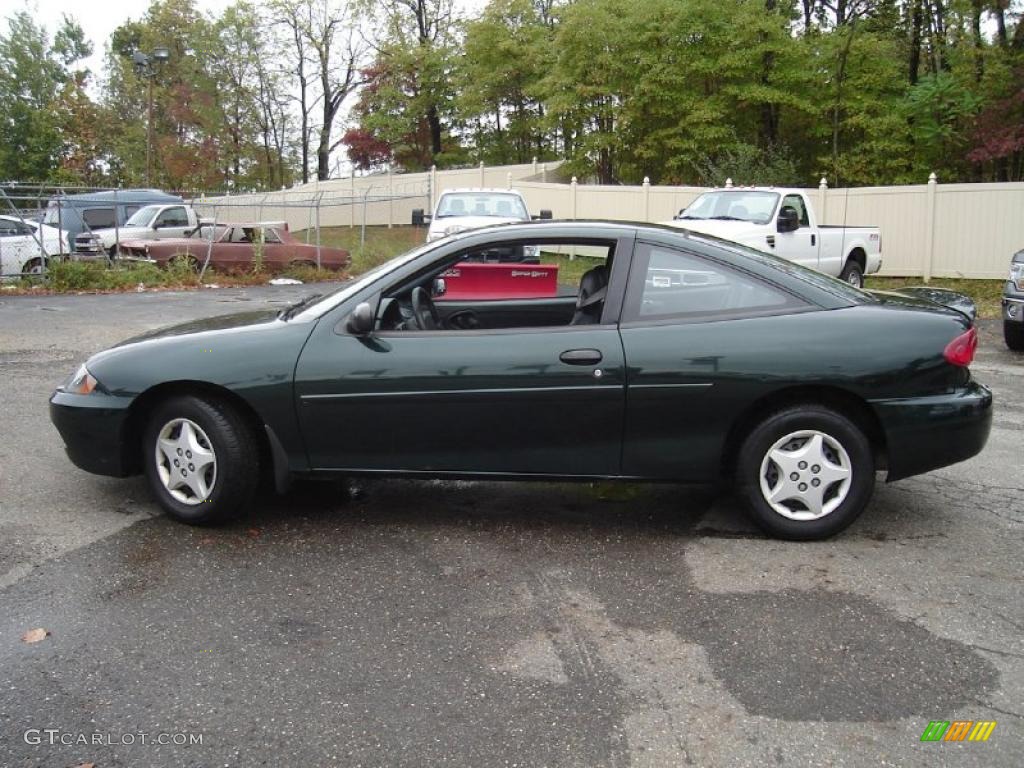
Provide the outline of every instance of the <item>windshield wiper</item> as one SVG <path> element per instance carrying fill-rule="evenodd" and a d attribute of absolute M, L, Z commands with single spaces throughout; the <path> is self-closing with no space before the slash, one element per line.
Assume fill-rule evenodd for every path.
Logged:
<path fill-rule="evenodd" d="M 299 311 L 321 297 L 322 293 L 314 293 L 306 296 L 281 310 L 278 314 L 278 318 L 282 320 L 287 320 Z"/>
<path fill-rule="evenodd" d="M 712 219 L 717 220 L 746 221 L 748 220 L 732 216 L 726 215 L 715 216 L 711 217 Z"/>
<path fill-rule="evenodd" d="M 680 220 L 703 220 L 706 218 L 701 216 L 686 215 L 676 217 Z"/>

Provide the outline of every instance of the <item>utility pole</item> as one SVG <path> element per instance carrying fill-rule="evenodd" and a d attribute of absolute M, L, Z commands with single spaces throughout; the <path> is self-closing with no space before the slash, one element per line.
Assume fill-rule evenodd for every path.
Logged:
<path fill-rule="evenodd" d="M 136 51 L 132 54 L 132 60 L 138 74 L 143 77 L 147 78 L 147 120 L 146 143 L 146 168 L 145 179 L 147 188 L 152 185 L 152 153 L 153 131 L 153 83 L 156 73 L 156 64 L 166 63 L 170 57 L 170 50 L 165 47 L 155 47 L 151 53 Z"/>

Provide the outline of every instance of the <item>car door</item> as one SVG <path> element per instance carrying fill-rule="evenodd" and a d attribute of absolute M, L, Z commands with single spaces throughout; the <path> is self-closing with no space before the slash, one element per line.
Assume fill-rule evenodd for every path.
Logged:
<path fill-rule="evenodd" d="M 158 214 L 154 221 L 155 239 L 176 239 L 184 237 L 189 229 L 188 215 L 184 206 L 172 206 L 166 208 Z"/>
<path fill-rule="evenodd" d="M 799 228 L 789 232 L 776 232 L 775 237 L 775 253 L 789 260 L 814 269 L 819 269 L 819 245 L 817 232 L 811 226 L 807 205 L 802 195 L 798 194 L 789 194 L 784 197 L 779 207 L 779 211 L 786 207 L 791 207 L 795 209 L 799 217 Z"/>
<path fill-rule="evenodd" d="M 603 313 L 598 324 L 453 331 L 379 331 L 363 338 L 349 334 L 343 322 L 318 326 L 302 353 L 296 369 L 296 392 L 299 417 L 311 464 L 316 469 L 478 474 L 483 473 L 569 476 L 618 474 L 620 469 L 625 373 L 623 352 L 616 321 L 628 267 L 629 252 L 618 247 Z"/>
<path fill-rule="evenodd" d="M 620 325 L 627 366 L 626 411 L 622 474 L 702 483 L 716 478 L 724 439 L 733 421 L 772 379 L 771 361 L 786 354 L 787 329 L 793 315 L 813 308 L 806 302 L 775 285 L 699 253 L 656 243 L 637 243 Z"/>

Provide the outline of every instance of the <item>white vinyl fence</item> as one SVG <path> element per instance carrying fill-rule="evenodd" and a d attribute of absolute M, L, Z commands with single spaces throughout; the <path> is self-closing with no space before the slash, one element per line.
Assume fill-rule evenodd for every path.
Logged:
<path fill-rule="evenodd" d="M 312 183 L 277 192 L 199 199 L 194 202 L 202 215 L 215 211 L 219 220 L 286 220 L 294 231 L 320 227 L 409 224 L 413 208 L 430 210 L 440 191 L 463 187 L 511 188 L 522 192 L 532 213 L 549 208 L 556 219 L 600 219 L 663 222 L 688 205 L 705 188 L 643 185 L 617 186 L 554 182 L 557 165 L 529 164 L 403 174 L 384 173 Z M 876 225 L 882 229 L 883 275 L 927 278 L 933 277 L 1002 278 L 1007 272 L 1011 255 L 1024 247 L 1024 182 L 983 184 L 939 184 L 934 176 L 922 185 L 829 189 L 825 183 L 806 190 L 823 224 Z"/>

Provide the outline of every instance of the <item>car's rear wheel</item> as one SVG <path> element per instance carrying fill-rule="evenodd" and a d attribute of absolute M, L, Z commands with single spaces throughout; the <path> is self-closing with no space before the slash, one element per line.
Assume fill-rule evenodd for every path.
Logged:
<path fill-rule="evenodd" d="M 259 460 L 255 440 L 247 423 L 230 405 L 213 399 L 191 396 L 178 396 L 166 400 L 154 409 L 145 432 L 142 449 L 146 475 L 153 493 L 167 513 L 179 521 L 191 524 L 209 524 L 230 518 L 246 507 L 258 483 Z"/>
<path fill-rule="evenodd" d="M 1005 342 L 1008 348 L 1014 351 L 1024 351 L 1024 323 L 1008 321 L 1004 320 L 1003 326 Z"/>
<path fill-rule="evenodd" d="M 737 483 L 741 498 L 755 522 L 774 536 L 793 540 L 811 540 L 827 538 L 846 528 L 863 512 L 872 494 L 875 469 L 872 448 L 863 431 L 845 416 L 822 405 L 805 405 L 785 408 L 770 415 L 751 431 L 742 445 L 737 463 Z"/>
<path fill-rule="evenodd" d="M 859 262 L 849 259 L 841 272 L 840 279 L 858 288 L 864 287 L 864 279 L 863 270 Z"/>

